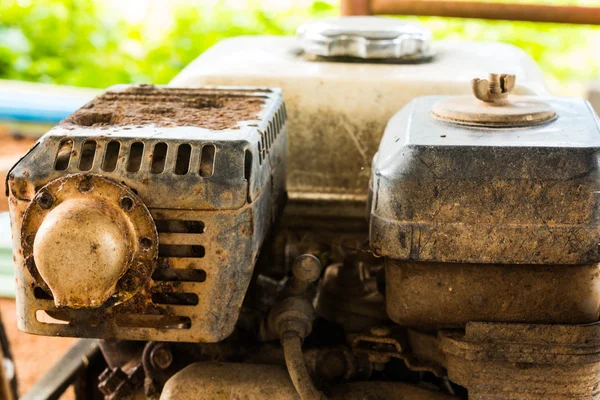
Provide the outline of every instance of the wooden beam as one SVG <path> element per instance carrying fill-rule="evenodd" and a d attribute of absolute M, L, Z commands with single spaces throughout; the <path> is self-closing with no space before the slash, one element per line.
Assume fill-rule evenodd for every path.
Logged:
<path fill-rule="evenodd" d="M 371 0 L 341 0 L 341 14 L 346 16 L 361 15 L 370 15 L 371 13 L 370 6 Z"/>
<path fill-rule="evenodd" d="M 496 20 L 503 20 L 581 24 L 600 25 L 600 7 L 568 6 L 558 6 L 534 4 L 486 3 L 473 1 L 415 0 L 371 0 L 367 6 L 372 14 L 403 15 L 430 16 L 489 19 Z M 347 4 L 353 1 L 346 1 Z"/>

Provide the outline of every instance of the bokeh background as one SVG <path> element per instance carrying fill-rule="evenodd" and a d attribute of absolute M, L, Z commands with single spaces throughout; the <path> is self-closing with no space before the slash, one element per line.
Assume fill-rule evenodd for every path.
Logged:
<path fill-rule="evenodd" d="M 293 34 L 300 23 L 315 18 L 340 14 L 337 0 L 50 0 L 0 0 L 0 78 L 101 88 L 118 83 L 166 83 L 189 62 L 217 41 L 231 36 L 260 34 L 277 35 Z M 514 44 L 529 53 L 542 67 L 551 90 L 556 94 L 583 96 L 587 83 L 600 78 L 600 27 L 553 24 L 412 17 L 432 29 L 436 39 L 454 38 L 484 41 L 499 41 Z M 512 0 L 513 3 L 563 4 L 600 6 L 600 0 Z"/>

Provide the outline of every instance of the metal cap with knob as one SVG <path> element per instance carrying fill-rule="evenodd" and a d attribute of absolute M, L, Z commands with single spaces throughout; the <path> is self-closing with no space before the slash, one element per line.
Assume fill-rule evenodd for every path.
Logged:
<path fill-rule="evenodd" d="M 433 54 L 431 43 L 431 30 L 417 24 L 404 22 L 398 19 L 367 16 L 348 16 L 323 19 L 303 24 L 298 28 L 297 36 L 305 53 L 310 55 L 324 57 L 348 57 L 375 60 L 418 61 L 429 59 Z"/>
<path fill-rule="evenodd" d="M 442 99 L 433 105 L 432 112 L 433 117 L 443 121 L 467 126 L 499 128 L 526 127 L 548 122 L 556 118 L 556 112 L 546 101 L 532 96 L 518 96 L 510 94 L 516 83 L 516 75 L 504 74 L 489 74 L 488 79 L 472 79 L 471 84 L 473 96 L 449 96 Z"/>

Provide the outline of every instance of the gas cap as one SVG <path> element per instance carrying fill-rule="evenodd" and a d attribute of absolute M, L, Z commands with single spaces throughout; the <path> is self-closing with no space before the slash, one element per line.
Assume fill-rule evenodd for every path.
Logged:
<path fill-rule="evenodd" d="M 420 61 L 428 59 L 433 55 L 431 44 L 431 31 L 422 26 L 397 19 L 367 16 L 348 16 L 323 19 L 303 24 L 298 28 L 297 36 L 305 53 L 312 56 L 329 57 L 350 57 L 364 59 L 400 61 Z"/>
<path fill-rule="evenodd" d="M 473 96 L 453 96 L 447 97 L 435 103 L 432 109 L 433 116 L 440 120 L 461 125 L 469 126 L 499 128 L 524 127 L 545 123 L 551 121 L 556 118 L 556 112 L 547 102 L 532 96 L 516 96 L 510 94 L 515 85 L 516 79 L 515 75 L 503 74 L 489 74 L 488 79 L 473 79 L 471 83 Z"/>

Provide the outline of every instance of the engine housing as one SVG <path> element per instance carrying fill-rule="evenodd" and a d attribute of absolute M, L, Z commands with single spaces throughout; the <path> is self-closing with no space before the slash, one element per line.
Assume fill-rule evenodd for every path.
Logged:
<path fill-rule="evenodd" d="M 45 135 L 9 173 L 7 180 L 16 264 L 18 321 L 20 329 L 35 334 L 113 339 L 212 342 L 222 340 L 233 331 L 258 253 L 285 199 L 285 108 L 279 89 L 217 88 L 183 89 L 143 85 L 114 87 L 83 107 Z M 66 224 L 81 226 L 80 233 L 70 234 Z M 96 296 L 96 301 L 84 300 Z"/>

